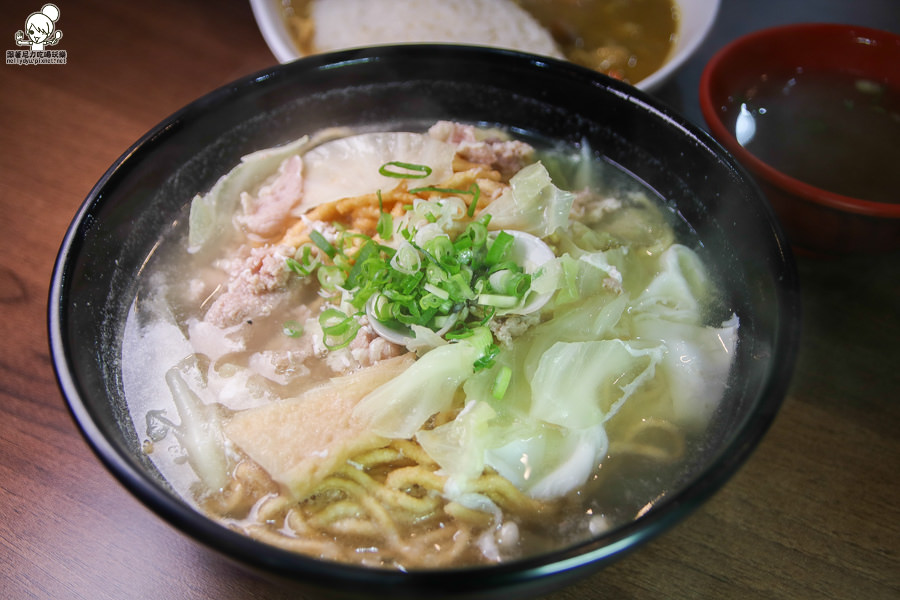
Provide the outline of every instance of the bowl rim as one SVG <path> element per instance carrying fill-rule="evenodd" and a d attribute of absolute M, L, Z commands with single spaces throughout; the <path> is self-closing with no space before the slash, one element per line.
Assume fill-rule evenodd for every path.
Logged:
<path fill-rule="evenodd" d="M 756 156 L 741 145 L 720 118 L 721 111 L 713 92 L 717 77 L 729 61 L 734 61 L 746 53 L 752 53 L 754 48 L 765 46 L 773 40 L 789 38 L 801 33 L 807 36 L 820 36 L 836 40 L 847 40 L 849 35 L 856 33 L 900 45 L 900 35 L 885 31 L 863 26 L 835 23 L 796 23 L 761 29 L 742 36 L 728 43 L 714 54 L 702 71 L 699 87 L 699 98 L 701 113 L 712 134 L 731 153 L 752 172 L 766 182 L 804 201 L 832 209 L 874 217 L 891 219 L 900 218 L 900 203 L 891 203 L 866 200 L 836 193 L 807 183 L 784 173 Z"/>
<path fill-rule="evenodd" d="M 411 585 L 416 598 L 426 586 L 438 586 L 452 593 L 486 592 L 552 580 L 574 580 L 620 557 L 672 527 L 721 488 L 753 452 L 773 422 L 787 392 L 799 342 L 799 282 L 790 249 L 773 213 L 763 206 L 777 251 L 777 266 L 783 270 L 776 302 L 779 317 L 771 351 L 782 358 L 772 364 L 771 374 L 758 395 L 756 406 L 700 473 L 702 477 L 691 481 L 669 498 L 665 506 L 599 536 L 548 552 L 495 565 L 429 569 L 400 572 L 324 560 L 288 551 L 230 530 L 159 487 L 125 452 L 106 438 L 74 373 L 73 351 L 66 334 L 66 304 L 70 265 L 76 261 L 84 228 L 91 228 L 91 209 L 111 200 L 104 192 L 107 184 L 180 128 L 173 125 L 246 93 L 248 89 L 311 72 L 334 71 L 363 64 L 403 59 L 408 50 L 395 45 L 323 54 L 273 66 L 230 82 L 190 102 L 149 130 L 114 162 L 89 192 L 66 231 L 54 265 L 48 299 L 48 338 L 56 379 L 70 413 L 88 446 L 127 490 L 158 515 L 190 538 L 245 566 L 302 583 L 317 585 L 323 582 L 336 590 L 358 589 L 358 585 L 382 586 Z M 428 51 L 458 58 L 475 56 L 538 69 L 553 69 L 576 79 L 587 80 L 604 91 L 650 109 L 661 119 L 685 133 L 687 142 L 698 144 L 717 155 L 751 187 L 757 187 L 740 165 L 706 132 L 659 101 L 629 85 L 574 64 L 508 50 L 458 46 L 434 45 Z M 403 590 L 386 587 L 399 598 Z M 459 577 L 461 573 L 477 577 Z"/>

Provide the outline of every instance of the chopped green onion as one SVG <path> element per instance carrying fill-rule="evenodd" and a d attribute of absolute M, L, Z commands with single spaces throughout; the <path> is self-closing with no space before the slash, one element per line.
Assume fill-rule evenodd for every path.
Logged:
<path fill-rule="evenodd" d="M 347 346 L 355 339 L 359 326 L 356 320 L 352 317 L 335 308 L 328 308 L 321 313 L 318 319 L 323 332 L 323 343 L 328 350 L 336 350 Z"/>
<path fill-rule="evenodd" d="M 320 263 L 312 254 L 312 246 L 308 244 L 303 244 L 297 251 L 294 257 L 290 257 L 286 259 L 286 266 L 293 272 L 302 277 L 305 277 L 311 274 Z"/>
<path fill-rule="evenodd" d="M 434 293 L 429 293 L 429 294 L 422 296 L 419 302 L 420 307 L 425 311 L 434 310 L 435 314 L 443 306 L 445 299 Z"/>
<path fill-rule="evenodd" d="M 381 238 L 385 240 L 390 240 L 393 236 L 393 218 L 391 214 L 386 212 L 381 212 L 376 227 L 376 231 Z"/>
<path fill-rule="evenodd" d="M 336 266 L 330 265 L 324 265 L 318 268 L 317 274 L 320 285 L 326 290 L 330 292 L 336 292 L 338 287 L 343 287 L 346 281 L 346 272 Z"/>
<path fill-rule="evenodd" d="M 282 331 L 286 336 L 294 338 L 300 337 L 303 333 L 304 329 L 303 325 L 297 321 L 293 320 L 288 321 L 284 322 Z"/>
<path fill-rule="evenodd" d="M 430 283 L 425 283 L 422 288 L 424 289 L 442 300 L 446 300 L 450 297 L 449 293 L 445 290 L 434 285 Z"/>
<path fill-rule="evenodd" d="M 384 211 L 381 191 L 377 190 L 377 195 L 379 206 L 379 218 L 376 227 L 376 231 L 381 238 L 385 240 L 390 240 L 393 235 L 393 219 L 391 214 Z"/>
<path fill-rule="evenodd" d="M 433 172 L 430 166 L 412 163 L 408 163 L 399 161 L 391 161 L 379 167 L 379 173 L 384 176 L 388 177 L 406 179 L 421 179 L 428 176 Z M 395 167 L 406 171 L 394 171 L 389 169 L 389 167 Z"/>
<path fill-rule="evenodd" d="M 489 277 L 488 281 L 492 289 L 500 294 L 516 296 L 521 298 L 527 293 L 531 286 L 531 276 L 525 273 L 508 269 L 504 269 L 493 272 Z"/>
<path fill-rule="evenodd" d="M 469 188 L 473 190 L 473 198 L 469 206 L 466 214 L 470 218 L 474 217 L 474 215 L 480 196 L 480 189 L 477 183 L 473 183 L 471 187 Z"/>
<path fill-rule="evenodd" d="M 334 258 L 337 253 L 337 249 L 318 231 L 313 228 L 310 233 L 310 238 L 315 245 L 319 248 L 330 258 Z"/>
<path fill-rule="evenodd" d="M 384 295 L 379 293 L 375 298 L 372 304 L 372 316 L 379 321 L 385 322 L 391 318 L 390 309 L 390 303 Z"/>
<path fill-rule="evenodd" d="M 495 399 L 502 400 L 508 388 L 511 379 L 512 371 L 509 366 L 503 365 L 500 369 L 495 378 L 492 388 L 492 394 Z"/>
<path fill-rule="evenodd" d="M 292 271 L 301 276 L 305 276 L 309 274 L 301 264 L 295 258 L 288 257 L 285 262 L 287 267 Z"/>
<path fill-rule="evenodd" d="M 361 284 L 360 277 L 362 273 L 363 267 L 367 260 L 378 252 L 378 246 L 374 241 L 370 240 L 365 242 L 358 252 L 355 257 L 355 262 L 350 269 L 346 279 L 346 285 L 350 288 L 356 287 Z"/>
<path fill-rule="evenodd" d="M 410 243 L 403 243 L 397 250 L 390 262 L 390 266 L 401 273 L 409 275 L 418 271 L 421 267 L 421 257 L 415 247 Z"/>
<path fill-rule="evenodd" d="M 511 308 L 516 306 L 519 302 L 520 298 L 514 296 L 495 294 L 480 294 L 477 298 L 478 304 L 500 308 Z"/>
<path fill-rule="evenodd" d="M 500 231 L 491 245 L 484 260 L 487 265 L 494 265 L 503 261 L 511 249 L 515 239 L 512 235 L 505 231 Z"/>
<path fill-rule="evenodd" d="M 466 190 L 450 188 L 444 188 L 436 186 L 427 186 L 415 188 L 408 190 L 410 193 L 433 192 L 446 194 L 467 195 L 472 195 L 472 199 L 469 204 L 466 215 L 471 218 L 475 216 L 474 215 L 480 195 L 480 188 L 477 183 L 473 182 L 471 186 Z"/>

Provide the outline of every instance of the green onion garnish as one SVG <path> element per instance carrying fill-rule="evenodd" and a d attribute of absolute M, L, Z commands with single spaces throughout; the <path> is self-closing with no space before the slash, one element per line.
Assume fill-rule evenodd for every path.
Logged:
<path fill-rule="evenodd" d="M 377 195 L 379 206 L 379 218 L 376 226 L 376 230 L 379 236 L 384 240 L 390 240 L 393 235 L 393 219 L 391 214 L 384 212 L 381 191 L 377 190 Z"/>
<path fill-rule="evenodd" d="M 293 320 L 288 321 L 284 322 L 282 331 L 286 336 L 294 338 L 300 337 L 303 333 L 304 329 L 302 324 L 297 321 Z"/>
<path fill-rule="evenodd" d="M 431 167 L 419 164 L 396 161 L 391 161 L 386 163 L 379 168 L 379 173 L 384 176 L 388 177 L 406 179 L 421 179 L 430 175 L 432 171 Z M 404 171 L 394 171 L 389 168 L 395 167 Z"/>
<path fill-rule="evenodd" d="M 319 317 L 319 322 L 324 335 L 323 343 L 328 350 L 336 350 L 347 346 L 355 339 L 359 326 L 356 320 L 352 317 L 335 308 L 328 308 L 321 313 Z"/>
<path fill-rule="evenodd" d="M 314 244 L 326 254 L 330 258 L 334 258 L 337 253 L 336 248 L 317 230 L 313 229 L 310 233 L 310 238 Z"/>
<path fill-rule="evenodd" d="M 286 269 L 304 278 L 315 272 L 324 295 L 333 305 L 322 312 L 319 318 L 325 347 L 331 350 L 347 347 L 355 338 L 360 326 L 358 318 L 369 308 L 369 315 L 386 326 L 402 330 L 417 325 L 436 331 L 448 329 L 443 335 L 448 340 L 466 339 L 479 348 L 480 356 L 475 365 L 476 370 L 491 368 L 499 349 L 486 325 L 500 310 L 520 305 L 531 291 L 532 277 L 509 257 L 516 238 L 505 231 L 488 236 L 489 213 L 473 218 L 480 193 L 479 187 L 474 183 L 466 190 L 430 186 L 411 189 L 412 193 L 431 191 L 444 194 L 472 195 L 465 230 L 453 239 L 447 234 L 434 236 L 419 245 L 415 242 L 418 232 L 411 224 L 397 230 L 403 238 L 395 249 L 334 222 L 337 233 L 332 243 L 318 230 L 310 230 L 310 243 L 299 248 L 293 257 L 286 259 Z M 426 165 L 393 161 L 383 164 L 379 171 L 383 176 L 410 179 L 427 177 L 433 171 Z M 379 211 L 377 234 L 383 240 L 390 240 L 395 233 L 391 213 L 385 212 L 380 189 L 377 194 Z M 502 367 L 491 391 L 498 398 L 502 398 L 511 377 L 508 367 Z M 442 204 L 437 204 L 433 213 L 429 205 L 416 217 L 432 223 L 441 221 Z M 295 338 L 303 333 L 302 324 L 287 321 L 282 328 L 285 334 Z"/>
<path fill-rule="evenodd" d="M 484 260 L 487 265 L 494 265 L 504 260 L 509 251 L 512 247 L 515 238 L 510 234 L 504 231 L 500 231 L 491 246 Z"/>
<path fill-rule="evenodd" d="M 443 188 L 435 186 L 427 186 L 410 189 L 408 193 L 433 192 L 446 194 L 465 195 L 472 195 L 473 197 L 467 209 L 467 216 L 471 219 L 474 215 L 480 195 L 480 189 L 477 183 L 472 183 L 470 187 L 466 190 L 450 188 Z"/>
<path fill-rule="evenodd" d="M 495 399 L 500 400 L 504 397 L 511 380 L 512 371 L 510 367 L 503 365 L 497 374 L 492 387 L 492 394 Z"/>

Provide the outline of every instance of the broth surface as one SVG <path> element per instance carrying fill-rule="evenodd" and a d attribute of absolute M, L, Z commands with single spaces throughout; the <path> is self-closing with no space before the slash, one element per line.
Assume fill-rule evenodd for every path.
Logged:
<path fill-rule="evenodd" d="M 763 161 L 789 176 L 830 192 L 870 201 L 893 203 L 900 202 L 900 121 L 900 91 L 881 83 L 864 79 L 849 73 L 799 71 L 787 76 L 772 76 L 756 83 L 727 107 L 738 142 Z"/>

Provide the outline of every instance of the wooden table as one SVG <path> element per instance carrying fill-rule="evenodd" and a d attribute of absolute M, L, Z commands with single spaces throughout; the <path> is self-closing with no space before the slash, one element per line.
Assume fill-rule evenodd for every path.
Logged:
<path fill-rule="evenodd" d="M 135 3 L 106 0 L 61 1 L 58 29 L 65 33 L 57 48 L 67 51 L 66 65 L 0 65 L 0 215 L 0 598 L 77 599 L 172 598 L 273 599 L 306 597 L 252 575 L 175 531 L 139 503 L 104 470 L 77 432 L 54 381 L 46 337 L 46 295 L 56 251 L 71 217 L 101 173 L 141 134 L 187 102 L 233 79 L 275 62 L 257 31 L 248 3 L 241 0 Z M 900 589 L 900 255 L 826 261 L 800 260 L 804 307 L 802 345 L 793 385 L 776 422 L 751 459 L 721 492 L 676 528 L 600 573 L 552 596 L 556 598 L 899 598 Z M 762 24 L 761 20 L 822 20 L 832 12 L 837 20 L 865 19 L 897 29 L 894 0 L 865 7 L 866 3 L 802 2 L 725 0 L 715 33 L 675 82 L 660 91 L 660 96 L 697 118 L 691 95 L 704 62 L 725 37 Z M 0 33 L 7 49 L 15 49 L 14 34 L 43 2 L 0 5 Z M 758 11 L 749 22 L 740 8 Z"/>

